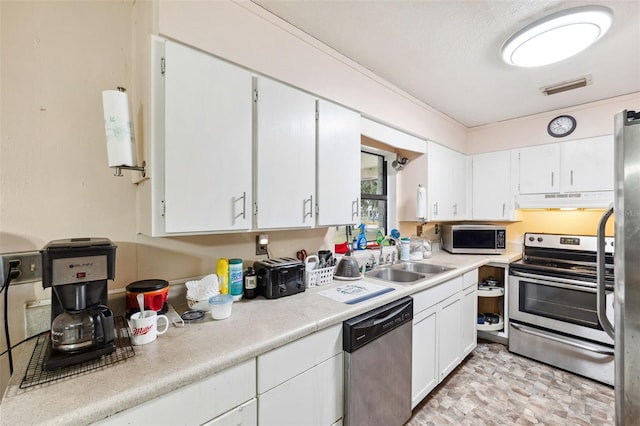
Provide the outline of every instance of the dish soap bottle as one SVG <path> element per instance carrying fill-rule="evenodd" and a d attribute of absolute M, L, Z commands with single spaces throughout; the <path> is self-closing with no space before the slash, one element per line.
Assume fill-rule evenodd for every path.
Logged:
<path fill-rule="evenodd" d="M 365 224 L 361 224 L 360 227 L 360 233 L 358 236 L 357 244 L 357 248 L 360 250 L 366 250 L 367 248 L 367 241 L 365 233 Z"/>

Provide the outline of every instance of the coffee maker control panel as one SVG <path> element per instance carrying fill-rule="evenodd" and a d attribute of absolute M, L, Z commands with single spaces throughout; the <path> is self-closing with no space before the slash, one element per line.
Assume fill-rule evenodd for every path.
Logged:
<path fill-rule="evenodd" d="M 108 260 L 107 255 L 75 257 L 53 259 L 52 264 L 52 285 L 60 285 L 80 283 L 91 281 L 106 280 L 109 278 L 108 269 Z"/>

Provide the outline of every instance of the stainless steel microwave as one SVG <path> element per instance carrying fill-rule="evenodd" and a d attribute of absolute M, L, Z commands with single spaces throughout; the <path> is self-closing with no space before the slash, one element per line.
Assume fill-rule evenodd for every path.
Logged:
<path fill-rule="evenodd" d="M 446 224 L 442 226 L 442 245 L 443 249 L 451 253 L 458 254 L 503 254 L 506 250 L 506 229 L 502 226 L 468 224 L 452 225 Z"/>

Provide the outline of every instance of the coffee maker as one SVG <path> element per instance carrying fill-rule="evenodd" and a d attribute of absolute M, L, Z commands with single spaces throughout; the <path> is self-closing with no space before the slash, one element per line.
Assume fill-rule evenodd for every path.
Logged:
<path fill-rule="evenodd" d="M 115 351 L 115 333 L 113 313 L 107 306 L 107 281 L 115 276 L 115 246 L 107 238 L 75 238 L 52 241 L 41 250 L 43 273 L 43 288 L 52 287 L 51 301 L 51 330 L 42 370 L 49 371 L 95 359 Z"/>

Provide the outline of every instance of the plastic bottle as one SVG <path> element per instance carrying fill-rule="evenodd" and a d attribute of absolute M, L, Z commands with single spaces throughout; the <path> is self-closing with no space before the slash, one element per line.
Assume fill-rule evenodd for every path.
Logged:
<path fill-rule="evenodd" d="M 384 235 L 381 229 L 378 229 L 376 236 L 376 242 L 380 247 L 384 239 Z"/>
<path fill-rule="evenodd" d="M 351 245 L 351 249 L 355 251 L 356 250 L 358 249 L 358 245 L 357 240 L 354 236 L 353 241 Z"/>
<path fill-rule="evenodd" d="M 366 250 L 367 248 L 367 241 L 365 233 L 365 225 L 361 223 L 360 228 L 360 233 L 358 236 L 357 242 L 357 246 L 358 250 Z"/>
<path fill-rule="evenodd" d="M 250 265 L 246 271 L 245 270 L 244 277 L 244 297 L 247 299 L 252 299 L 256 297 L 257 289 L 257 276 L 255 272 Z"/>
<path fill-rule="evenodd" d="M 228 294 L 229 265 L 227 258 L 220 258 L 217 263 L 216 273 L 218 277 L 219 287 L 220 294 Z"/>
<path fill-rule="evenodd" d="M 234 301 L 238 301 L 242 298 L 243 292 L 243 266 L 242 259 L 234 259 L 229 259 L 229 294 L 232 296 Z"/>
<path fill-rule="evenodd" d="M 400 260 L 405 261 L 409 261 L 410 259 L 410 238 L 405 237 L 400 240 Z"/>

